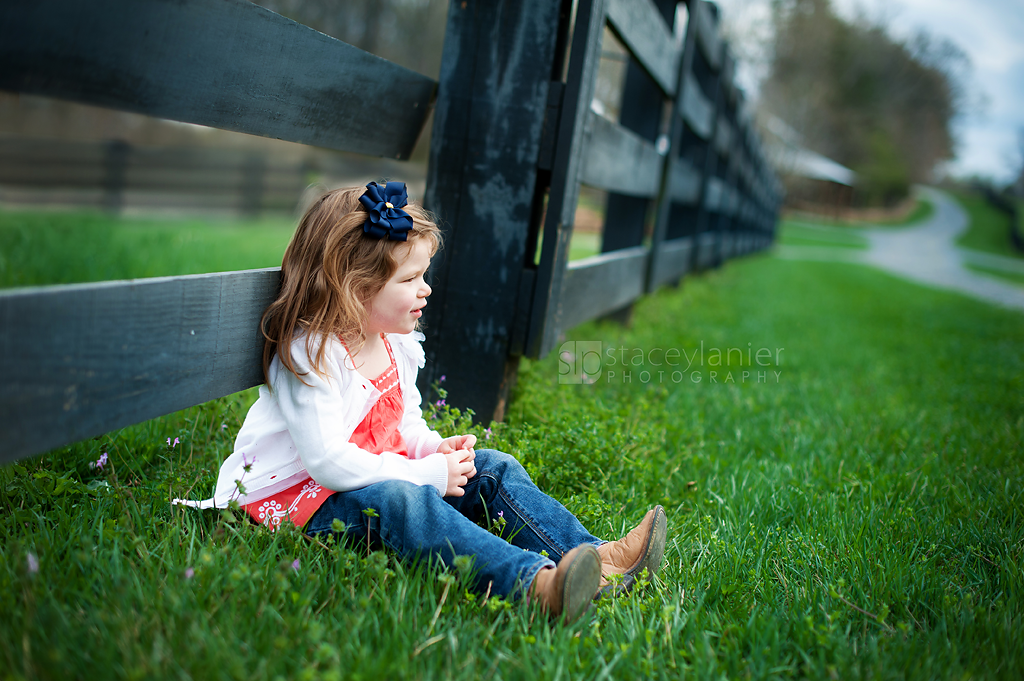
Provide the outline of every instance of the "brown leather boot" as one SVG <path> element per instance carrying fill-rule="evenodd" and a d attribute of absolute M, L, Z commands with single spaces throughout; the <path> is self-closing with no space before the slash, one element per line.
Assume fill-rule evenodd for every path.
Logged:
<path fill-rule="evenodd" d="M 620 540 L 603 544 L 597 548 L 602 560 L 602 578 L 595 598 L 628 593 L 633 587 L 637 578 L 646 568 L 648 579 L 652 578 L 659 568 L 663 558 L 667 534 L 667 516 L 662 506 L 658 505 L 649 511 L 640 524 Z M 606 577 L 614 574 L 623 575 L 619 584 L 612 584 Z"/>
<path fill-rule="evenodd" d="M 595 546 L 590 544 L 583 544 L 565 553 L 555 569 L 540 569 L 529 590 L 530 598 L 539 600 L 543 609 L 553 618 L 558 618 L 567 623 L 574 621 L 587 610 L 598 587 L 601 575 L 601 558 Z"/>

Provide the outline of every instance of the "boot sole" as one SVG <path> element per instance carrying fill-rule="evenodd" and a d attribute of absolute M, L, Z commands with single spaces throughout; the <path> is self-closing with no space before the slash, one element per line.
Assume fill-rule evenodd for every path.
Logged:
<path fill-rule="evenodd" d="M 567 572 L 562 588 L 562 607 L 561 620 L 565 623 L 573 622 L 585 613 L 591 604 L 593 596 L 599 585 L 601 576 L 601 558 L 595 546 L 588 545 L 583 547 L 566 568 Z"/>

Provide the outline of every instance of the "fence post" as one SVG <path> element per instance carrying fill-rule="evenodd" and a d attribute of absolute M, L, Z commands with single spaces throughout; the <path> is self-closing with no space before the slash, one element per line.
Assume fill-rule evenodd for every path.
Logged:
<path fill-rule="evenodd" d="M 675 158 L 691 161 L 684 152 L 684 129 L 683 104 L 688 82 L 687 75 L 692 68 L 696 43 L 697 24 L 693 14 L 692 3 L 688 0 L 687 9 L 689 13 L 677 75 L 676 94 L 671 106 L 668 133 L 669 148 L 664 160 L 660 198 L 653 228 L 650 260 L 645 290 L 652 293 L 659 285 L 654 279 L 655 271 L 654 266 L 662 241 L 690 236 L 695 240 L 695 227 L 706 181 L 701 176 L 699 197 L 696 209 L 685 206 L 674 206 L 671 188 Z M 691 258 L 696 249 L 696 244 L 691 244 Z"/>
<path fill-rule="evenodd" d="M 630 56 L 623 88 L 619 124 L 651 142 L 657 144 L 661 129 L 665 98 L 661 89 L 638 63 L 635 57 Z M 647 213 L 652 203 L 649 199 L 608 192 L 601 248 L 602 253 L 642 245 L 647 223 Z M 676 0 L 654 0 L 654 4 L 670 28 L 675 26 Z M 632 309 L 631 304 L 608 317 L 625 324 L 630 321 Z"/>
<path fill-rule="evenodd" d="M 431 271 L 432 294 L 424 316 L 427 363 L 419 378 L 420 391 L 429 399 L 431 383 L 443 376 L 453 405 L 472 408 L 482 420 L 500 419 L 523 351 L 526 318 L 533 291 L 535 235 L 529 234 L 543 203 L 549 173 L 538 170 L 550 94 L 551 100 L 549 128 L 556 127 L 561 88 L 551 82 L 559 80 L 571 9 L 571 1 L 529 0 L 469 0 L 450 4 L 434 120 L 425 205 L 438 216 L 446 242 Z"/>
<path fill-rule="evenodd" d="M 105 142 L 103 164 L 104 169 L 103 184 L 103 206 L 105 210 L 114 213 L 118 213 L 123 209 L 128 159 L 131 152 L 131 146 L 125 140 L 116 139 Z"/>

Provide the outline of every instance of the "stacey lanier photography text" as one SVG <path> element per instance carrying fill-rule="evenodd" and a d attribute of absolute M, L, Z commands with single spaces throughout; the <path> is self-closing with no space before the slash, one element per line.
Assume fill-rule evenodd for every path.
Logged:
<path fill-rule="evenodd" d="M 611 383 L 662 383 L 721 384 L 732 383 L 777 384 L 782 378 L 782 359 L 785 348 L 760 346 L 748 341 L 745 346 L 727 347 L 712 346 L 702 341 L 690 348 L 664 347 L 645 348 L 617 346 L 599 341 L 567 341 L 559 347 L 559 384 L 592 384 L 602 380 Z"/>

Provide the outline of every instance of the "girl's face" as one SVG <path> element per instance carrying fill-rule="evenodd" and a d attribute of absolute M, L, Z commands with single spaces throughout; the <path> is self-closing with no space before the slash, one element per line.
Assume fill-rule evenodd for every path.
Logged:
<path fill-rule="evenodd" d="M 430 263 L 430 244 L 427 238 L 419 238 L 398 250 L 399 264 L 394 274 L 377 294 L 366 302 L 368 317 L 367 337 L 372 337 L 380 333 L 406 334 L 413 331 L 431 292 L 431 288 L 424 282 L 424 276 Z"/>

